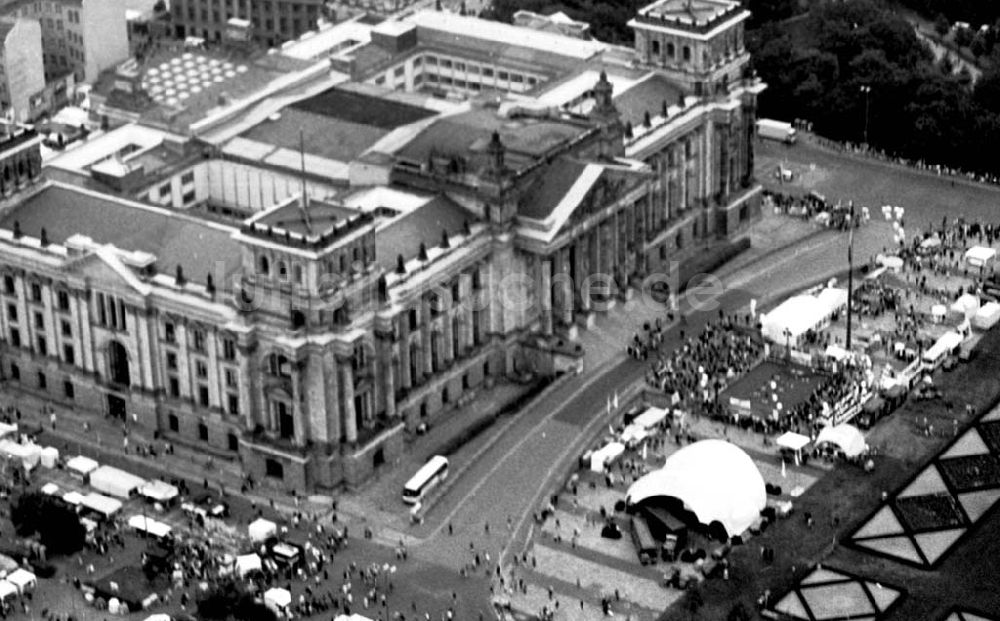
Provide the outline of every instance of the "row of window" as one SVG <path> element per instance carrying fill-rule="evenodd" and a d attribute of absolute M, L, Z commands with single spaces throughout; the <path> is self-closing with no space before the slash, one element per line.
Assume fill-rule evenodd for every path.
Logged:
<path fill-rule="evenodd" d="M 65 398 L 71 400 L 75 398 L 75 386 L 70 379 L 65 379 L 63 383 L 63 394 Z M 42 371 L 38 371 L 36 377 L 36 384 L 38 389 L 43 390 L 48 390 L 48 379 L 46 373 Z M 15 363 L 10 363 L 10 376 L 13 381 L 21 382 L 21 374 L 19 366 Z"/>
<path fill-rule="evenodd" d="M 68 311 L 70 308 L 70 300 L 69 293 L 64 290 L 58 290 L 56 294 L 57 308 L 62 311 Z M 3 280 L 4 294 L 13 296 L 17 295 L 15 278 L 11 275 L 4 275 Z M 42 303 L 42 286 L 38 283 L 30 283 L 29 290 L 29 299 L 33 302 L 38 303 Z"/>
<path fill-rule="evenodd" d="M 189 330 L 190 336 L 189 344 L 192 349 L 199 352 L 207 352 L 207 334 L 206 330 L 199 328 L 193 328 Z M 222 358 L 231 361 L 236 359 L 237 348 L 235 339 L 228 337 L 221 338 L 222 348 Z M 174 345 L 178 342 L 177 337 L 177 326 L 173 321 L 168 321 L 163 324 L 164 328 L 163 340 Z"/>

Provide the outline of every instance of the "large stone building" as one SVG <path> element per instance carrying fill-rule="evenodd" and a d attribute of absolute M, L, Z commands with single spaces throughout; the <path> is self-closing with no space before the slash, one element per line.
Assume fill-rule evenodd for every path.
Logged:
<path fill-rule="evenodd" d="M 17 122 L 26 122 L 31 120 L 32 107 L 31 102 L 32 97 L 44 89 L 45 85 L 42 55 L 41 30 L 37 21 L 18 18 L 0 18 L 0 103 L 6 116 Z"/>
<path fill-rule="evenodd" d="M 251 21 L 254 40 L 272 47 L 316 28 L 319 19 L 332 16 L 325 0 L 225 0 L 221 2 L 211 2 L 207 0 L 175 0 L 170 3 L 174 27 L 174 34 L 177 38 L 194 37 L 217 42 L 225 38 L 228 23 L 232 18 Z"/>
<path fill-rule="evenodd" d="M 0 165 L 10 173 L 0 211 L 0 375 L 7 385 L 112 416 L 130 416 L 174 441 L 233 451 L 256 478 L 301 490 L 356 484 L 403 451 L 406 434 L 475 394 L 480 385 L 545 364 L 539 344 L 591 324 L 598 303 L 636 287 L 668 261 L 684 261 L 714 244 L 739 236 L 759 210 L 759 188 L 752 176 L 755 100 L 763 85 L 743 72 L 743 55 L 730 55 L 728 70 L 678 84 L 656 64 L 598 44 L 530 30 L 519 49 L 497 42 L 510 31 L 463 17 L 470 34 L 456 46 L 433 36 L 385 56 L 383 67 L 433 53 L 467 65 L 480 26 L 498 62 L 521 67 L 534 48 L 562 42 L 577 59 L 550 53 L 531 89 L 421 105 L 416 81 L 394 94 L 368 82 L 383 71 L 305 97 L 273 114 L 265 105 L 214 128 L 203 153 L 233 166 L 299 175 L 305 192 L 229 194 L 242 206 L 227 216 L 205 217 L 193 201 L 176 203 L 170 183 L 202 165 L 174 146 L 175 160 L 156 139 L 134 133 L 117 141 L 145 141 L 139 152 L 113 141 L 62 162 L 60 182 L 38 176 L 37 138 L 21 134 L 0 147 Z M 101 189 L 131 175 L 138 181 L 114 197 Z M 410 38 L 412 21 L 380 31 Z M 363 45 L 397 45 L 377 35 Z M 434 19 L 423 15 L 417 21 L 433 31 Z M 153 179 L 142 186 L 147 162 Z"/>

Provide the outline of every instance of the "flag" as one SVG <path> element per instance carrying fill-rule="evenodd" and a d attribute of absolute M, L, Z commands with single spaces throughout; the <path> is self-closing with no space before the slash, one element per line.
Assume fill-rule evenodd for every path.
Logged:
<path fill-rule="evenodd" d="M 782 478 L 786 478 L 786 465 L 784 460 L 782 458 L 781 465 L 781 474 Z"/>
<path fill-rule="evenodd" d="M 647 450 L 648 446 L 645 442 L 643 445 L 642 455 L 642 459 L 645 461 L 647 457 Z"/>
<path fill-rule="evenodd" d="M 612 409 L 612 405 L 610 395 L 607 399 L 607 414 L 610 416 Z"/>
<path fill-rule="evenodd" d="M 619 400 L 618 395 L 616 390 L 614 393 L 613 401 L 612 402 L 613 408 L 617 410 L 619 406 Z"/>

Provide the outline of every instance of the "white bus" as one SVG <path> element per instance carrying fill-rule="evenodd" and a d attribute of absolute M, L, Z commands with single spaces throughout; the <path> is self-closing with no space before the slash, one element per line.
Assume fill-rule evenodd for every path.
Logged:
<path fill-rule="evenodd" d="M 436 455 L 429 459 L 405 485 L 403 492 L 403 500 L 408 504 L 417 504 L 427 492 L 441 481 L 447 478 L 449 464 L 448 459 L 440 455 Z"/>

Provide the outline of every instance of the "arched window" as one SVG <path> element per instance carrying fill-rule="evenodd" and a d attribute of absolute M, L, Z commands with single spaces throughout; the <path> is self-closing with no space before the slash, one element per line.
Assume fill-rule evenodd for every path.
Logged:
<path fill-rule="evenodd" d="M 683 48 L 682 52 L 683 60 L 687 62 L 691 60 L 691 49 L 689 46 L 685 45 Z"/>
<path fill-rule="evenodd" d="M 666 45 L 666 53 L 667 57 L 673 59 L 676 52 L 674 43 L 668 42 Z"/>
<path fill-rule="evenodd" d="M 287 280 L 288 276 L 287 264 L 283 261 L 277 261 L 277 274 L 279 278 L 283 280 Z"/>
<path fill-rule="evenodd" d="M 293 276 L 296 283 L 301 285 L 304 284 L 304 278 L 302 266 L 298 264 L 293 264 Z"/>
<path fill-rule="evenodd" d="M 268 366 L 267 371 L 271 376 L 288 378 L 291 377 L 291 367 L 289 359 L 282 354 L 277 353 L 273 353 L 268 356 Z"/>
<path fill-rule="evenodd" d="M 651 44 L 651 48 L 653 56 L 659 56 L 661 51 L 660 41 L 653 40 Z"/>
<path fill-rule="evenodd" d="M 258 264 L 258 272 L 263 275 L 269 275 L 270 269 L 269 261 L 267 257 L 262 255 L 259 259 Z"/>

